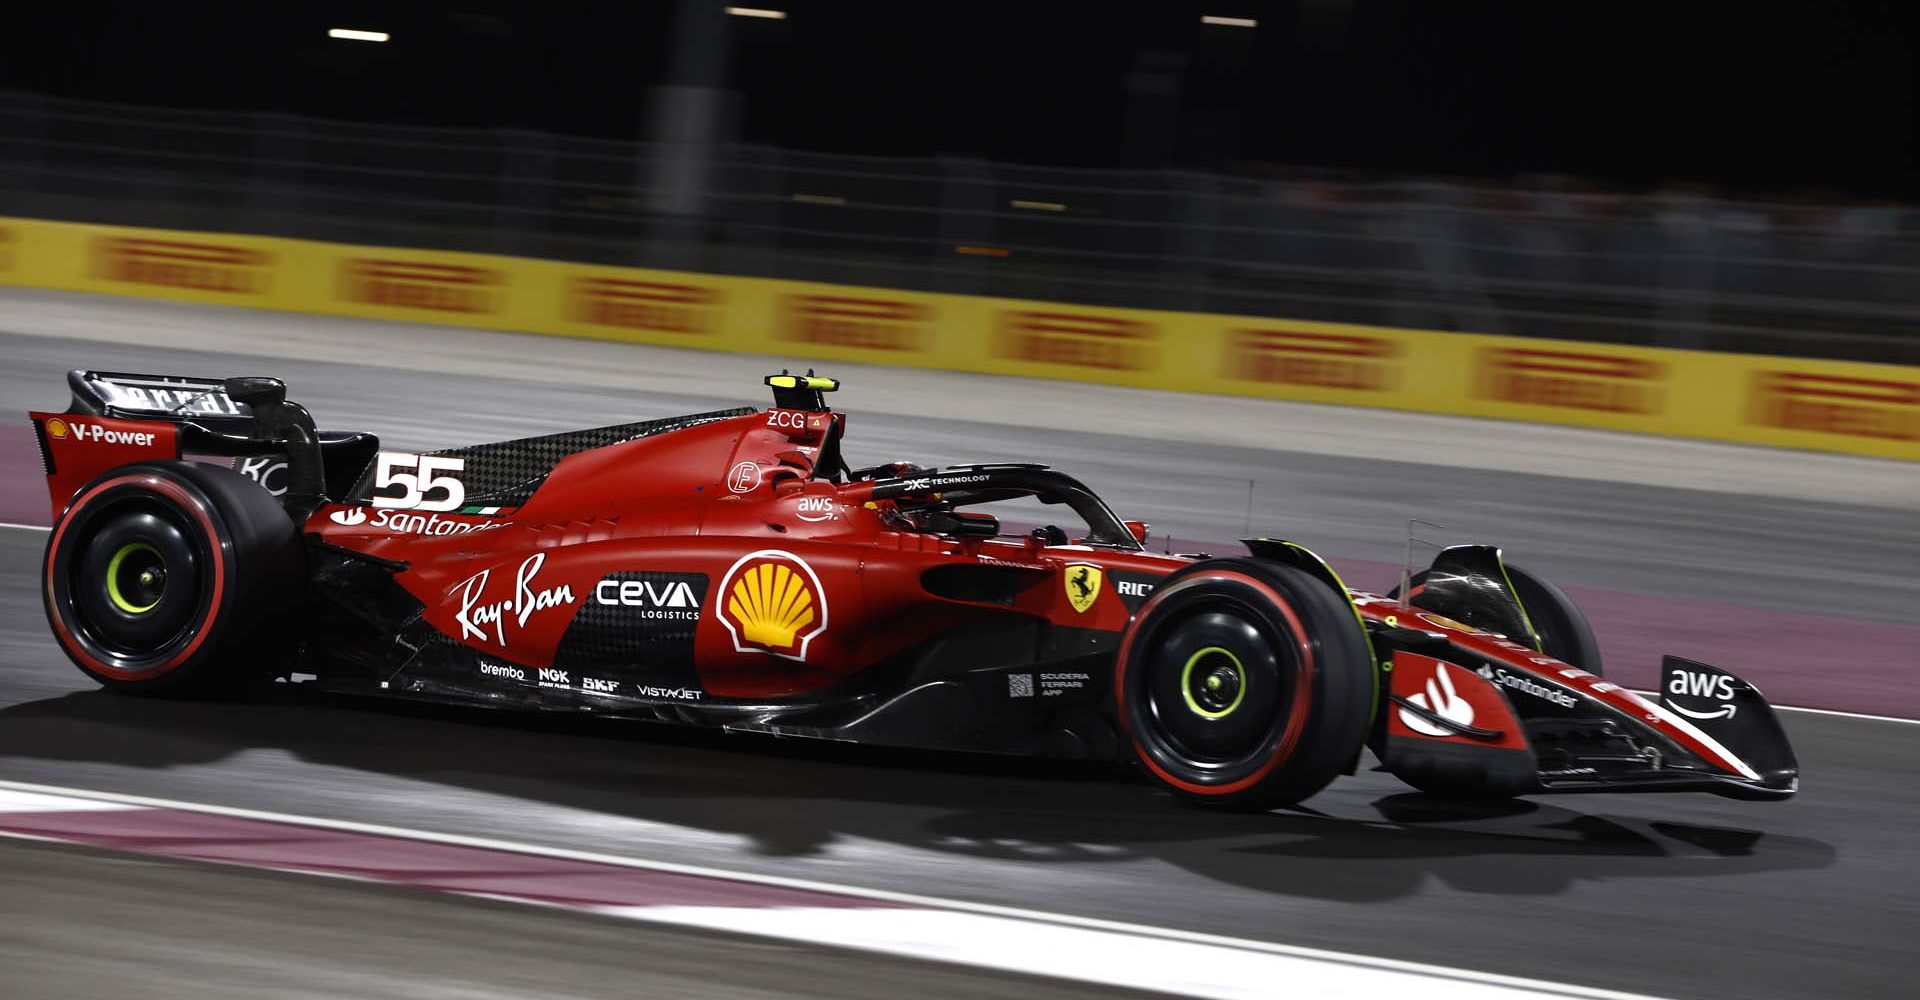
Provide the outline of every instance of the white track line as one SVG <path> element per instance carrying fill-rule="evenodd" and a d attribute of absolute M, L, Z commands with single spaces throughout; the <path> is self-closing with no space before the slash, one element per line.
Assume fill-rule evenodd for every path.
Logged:
<path fill-rule="evenodd" d="M 0 522 L 0 528 L 12 528 L 26 530 L 47 532 L 51 530 L 50 526 L 35 525 L 29 524 L 9 522 Z"/>
<path fill-rule="evenodd" d="M 58 794 L 36 791 L 22 791 L 9 787 L 0 787 L 0 814 L 23 812 L 110 811 L 142 808 L 133 804 L 89 797 L 80 797 L 64 791 Z"/>
<path fill-rule="evenodd" d="M 1198 996 L 1249 1000 L 1273 996 L 1277 983 L 1299 996 L 1351 1000 L 1408 992 L 1433 1000 L 1572 998 L 1587 1000 L 1647 1000 L 1643 995 L 1310 948 L 926 896 L 379 825 L 0 780 L 0 811 L 37 811 L 62 801 L 82 800 L 100 807 L 146 808 L 200 813 L 788 888 L 895 904 L 912 910 L 873 911 L 872 917 L 806 907 L 598 906 L 590 910 L 610 916 L 764 936 L 844 948 Z"/>

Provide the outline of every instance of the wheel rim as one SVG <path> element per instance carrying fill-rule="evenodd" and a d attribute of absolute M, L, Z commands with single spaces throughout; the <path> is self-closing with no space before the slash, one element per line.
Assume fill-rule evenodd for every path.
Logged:
<path fill-rule="evenodd" d="M 1196 652 L 1188 658 L 1182 672 L 1181 685 L 1189 710 L 1204 718 L 1219 719 L 1231 714 L 1245 702 L 1246 686 L 1242 663 L 1232 651 L 1218 646 L 1208 646 Z"/>
<path fill-rule="evenodd" d="M 131 615 L 140 615 L 150 612 L 159 605 L 164 594 L 166 575 L 165 558 L 151 545 L 141 541 L 124 543 L 111 555 L 106 571 L 106 582 L 110 599 L 117 609 Z"/>
<path fill-rule="evenodd" d="M 1140 684 L 1136 721 L 1143 747 L 1159 761 L 1200 783 L 1227 782 L 1266 764 L 1291 712 L 1293 680 L 1298 665 L 1264 618 L 1243 601 L 1220 594 L 1199 602 L 1143 638 L 1141 669 L 1129 676 L 1129 684 Z"/>
<path fill-rule="evenodd" d="M 151 494 L 106 498 L 84 514 L 86 521 L 70 528 L 86 538 L 65 560 L 63 593 L 57 595 L 76 638 L 109 670 L 139 671 L 148 661 L 164 656 L 193 634 L 208 601 L 202 546 L 181 512 Z"/>

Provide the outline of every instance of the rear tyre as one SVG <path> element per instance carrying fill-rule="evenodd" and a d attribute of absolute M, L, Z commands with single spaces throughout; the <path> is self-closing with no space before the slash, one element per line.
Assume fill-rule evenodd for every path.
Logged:
<path fill-rule="evenodd" d="M 112 691 L 143 694 L 210 694 L 234 690 L 253 677 L 269 675 L 290 650 L 304 587 L 304 553 L 296 526 L 271 496 L 231 470 L 203 464 L 171 461 L 130 465 L 104 473 L 77 494 L 53 529 L 43 562 L 43 593 L 48 620 L 63 649 L 82 671 Z"/>
<path fill-rule="evenodd" d="M 1604 669 L 1597 642 L 1587 618 L 1567 595 L 1545 578 L 1508 562 L 1505 569 L 1546 654 L 1596 675 L 1604 676 Z M 1431 609 L 1437 613 L 1468 621 L 1478 617 L 1471 609 L 1435 607 Z M 1421 594 L 1427 573 L 1423 571 L 1411 577 L 1410 585 L 1411 601 Z M 1398 599 L 1398 587 L 1389 596 Z"/>
<path fill-rule="evenodd" d="M 1229 809 L 1266 810 L 1306 800 L 1351 766 L 1362 745 L 1375 698 L 1375 675 L 1366 640 L 1350 605 L 1326 583 L 1294 567 L 1250 559 L 1220 559 L 1194 564 L 1162 582 L 1124 635 L 1116 667 L 1116 709 L 1137 761 L 1177 796 L 1192 803 Z"/>

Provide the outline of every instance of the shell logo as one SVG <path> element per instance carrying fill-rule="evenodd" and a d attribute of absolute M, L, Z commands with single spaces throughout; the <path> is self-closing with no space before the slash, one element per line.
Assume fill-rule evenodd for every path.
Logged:
<path fill-rule="evenodd" d="M 744 556 L 732 566 L 722 580 L 717 601 L 719 619 L 732 636 L 736 651 L 764 653 L 804 662 L 810 642 L 827 628 L 828 609 L 825 591 L 816 573 L 802 558 L 781 550 L 761 550 Z"/>
<path fill-rule="evenodd" d="M 68 426 L 62 419 L 54 418 L 47 421 L 45 427 L 49 436 L 56 439 L 64 439 L 68 434 Z"/>

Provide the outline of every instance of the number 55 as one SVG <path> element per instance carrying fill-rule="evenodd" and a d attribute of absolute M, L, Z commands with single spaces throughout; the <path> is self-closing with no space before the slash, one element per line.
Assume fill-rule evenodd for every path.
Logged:
<path fill-rule="evenodd" d="M 465 500 L 465 485 L 455 477 L 438 473 L 464 471 L 464 458 L 384 452 L 378 456 L 374 489 L 381 490 L 397 486 L 404 491 L 398 495 L 374 495 L 370 501 L 374 507 L 412 509 L 428 511 L 453 511 L 462 506 Z M 444 489 L 445 497 L 429 500 L 426 495 Z"/>

